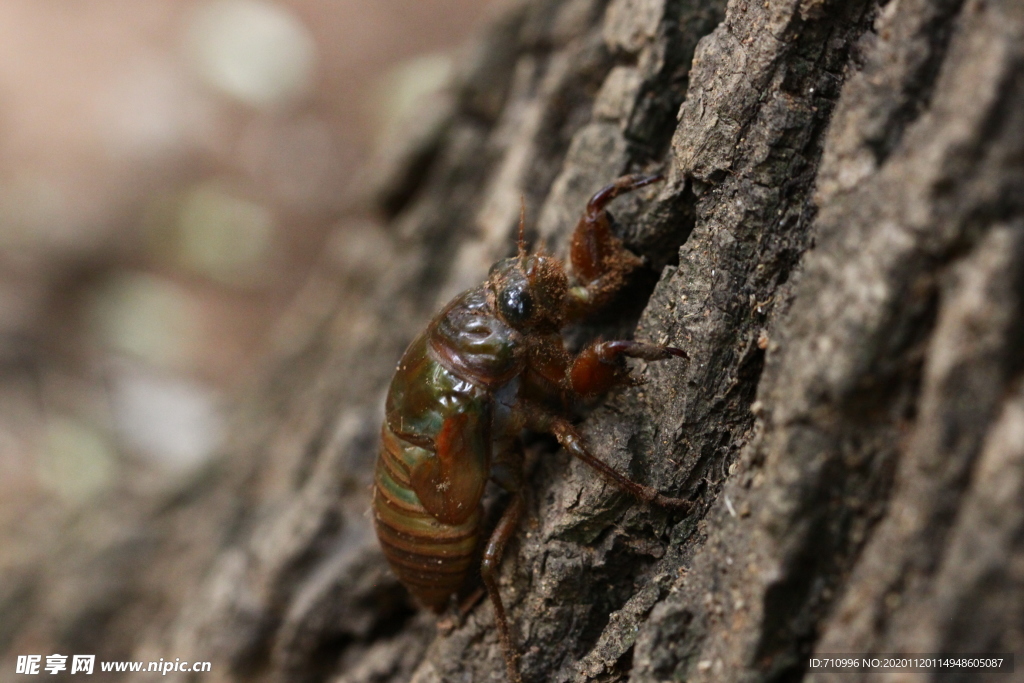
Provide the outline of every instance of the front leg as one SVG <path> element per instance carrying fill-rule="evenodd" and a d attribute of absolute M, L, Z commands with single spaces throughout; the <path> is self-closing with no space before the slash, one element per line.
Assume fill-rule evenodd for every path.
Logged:
<path fill-rule="evenodd" d="M 570 290 L 570 318 L 581 318 L 606 304 L 616 292 L 624 286 L 627 275 L 641 265 L 641 259 L 624 247 L 621 241 L 612 233 L 606 207 L 617 196 L 661 180 L 662 176 L 626 175 L 598 191 L 589 201 L 577 225 L 571 241 L 570 256 L 574 276 L 579 284 Z"/>

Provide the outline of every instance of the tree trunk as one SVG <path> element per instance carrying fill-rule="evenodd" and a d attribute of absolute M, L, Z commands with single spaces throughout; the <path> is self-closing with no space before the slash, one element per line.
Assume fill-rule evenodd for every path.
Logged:
<path fill-rule="evenodd" d="M 1024 390 L 1021 383 L 1024 276 L 1024 5 L 1008 0 L 536 0 L 512 9 L 462 62 L 462 72 L 446 101 L 424 111 L 364 184 L 384 219 L 346 219 L 334 252 L 285 323 L 273 365 L 239 414 L 224 458 L 159 503 L 123 502 L 95 512 L 108 517 L 103 535 L 72 530 L 55 563 L 26 569 L 0 586 L 0 644 L 6 677 L 15 655 L 37 650 L 96 653 L 99 659 L 211 661 L 212 674 L 168 674 L 162 681 L 430 682 L 504 680 L 504 668 L 490 607 L 484 600 L 451 635 L 437 635 L 433 617 L 417 612 L 385 565 L 366 512 L 386 384 L 405 345 L 450 296 L 483 280 L 490 262 L 510 253 L 522 195 L 533 237 L 560 253 L 589 193 L 625 172 L 663 170 L 669 181 L 612 205 L 625 240 L 651 267 L 603 318 L 573 333 L 574 339 L 628 335 L 683 347 L 690 358 L 636 368 L 648 382 L 606 398 L 580 424 L 592 451 L 642 482 L 696 502 L 687 516 L 637 504 L 545 440 L 530 446 L 539 463 L 529 478 L 526 518 L 507 551 L 501 578 L 526 681 L 868 681 L 868 675 L 809 672 L 812 653 L 1024 652 Z M 984 675 L 960 670 L 914 680 L 984 680 Z"/>

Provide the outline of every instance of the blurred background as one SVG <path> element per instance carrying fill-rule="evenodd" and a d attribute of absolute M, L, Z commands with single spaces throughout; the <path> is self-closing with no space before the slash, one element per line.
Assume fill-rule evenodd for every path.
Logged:
<path fill-rule="evenodd" d="M 29 542 L 48 514 L 65 516 L 100 496 L 162 489 L 209 458 L 224 432 L 225 401 L 252 373 L 273 327 L 326 249 L 364 174 L 373 147 L 430 107 L 424 104 L 447 83 L 455 49 L 493 13 L 498 0 L 91 0 L 5 0 L 0 6 L 0 535 Z"/>

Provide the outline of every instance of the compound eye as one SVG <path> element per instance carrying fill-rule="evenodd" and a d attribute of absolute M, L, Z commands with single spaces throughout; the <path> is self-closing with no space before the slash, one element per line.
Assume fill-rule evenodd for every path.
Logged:
<path fill-rule="evenodd" d="M 514 326 L 519 326 L 527 323 L 533 314 L 534 306 L 533 300 L 524 284 L 515 284 L 501 290 L 498 297 L 499 312 L 508 323 Z"/>

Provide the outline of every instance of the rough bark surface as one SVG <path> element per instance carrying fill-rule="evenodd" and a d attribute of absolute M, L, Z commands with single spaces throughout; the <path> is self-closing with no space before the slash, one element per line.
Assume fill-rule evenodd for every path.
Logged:
<path fill-rule="evenodd" d="M 637 505 L 544 440 L 536 442 L 526 521 L 508 549 L 502 579 L 526 681 L 753 681 L 836 680 L 805 668 L 810 653 L 1024 652 L 1024 396 L 1020 384 L 1024 282 L 1024 5 L 1010 0 L 536 0 L 513 9 L 466 59 L 447 103 L 410 124 L 408 140 L 376 168 L 370 187 L 386 225 L 350 219 L 337 250 L 297 304 L 264 382 L 254 389 L 223 458 L 160 504 L 129 502 L 109 510 L 105 534 L 74 533 L 53 551 L 62 561 L 24 569 L 0 583 L 0 653 L 94 651 L 102 658 L 210 660 L 213 674 L 165 676 L 165 681 L 498 681 L 505 677 L 490 606 L 481 603 L 451 635 L 438 635 L 432 618 L 416 612 L 386 568 L 366 514 L 384 390 L 403 347 L 446 299 L 483 278 L 490 263 L 509 252 L 522 195 L 535 239 L 560 252 L 588 194 L 622 172 L 663 170 L 667 184 L 617 201 L 613 208 L 626 241 L 651 267 L 607 315 L 574 335 L 627 335 L 686 348 L 689 360 L 636 368 L 648 383 L 607 398 L 580 425 L 593 450 L 619 469 L 696 505 L 686 517 Z M 977 673 L 914 679 L 985 680 Z"/>

